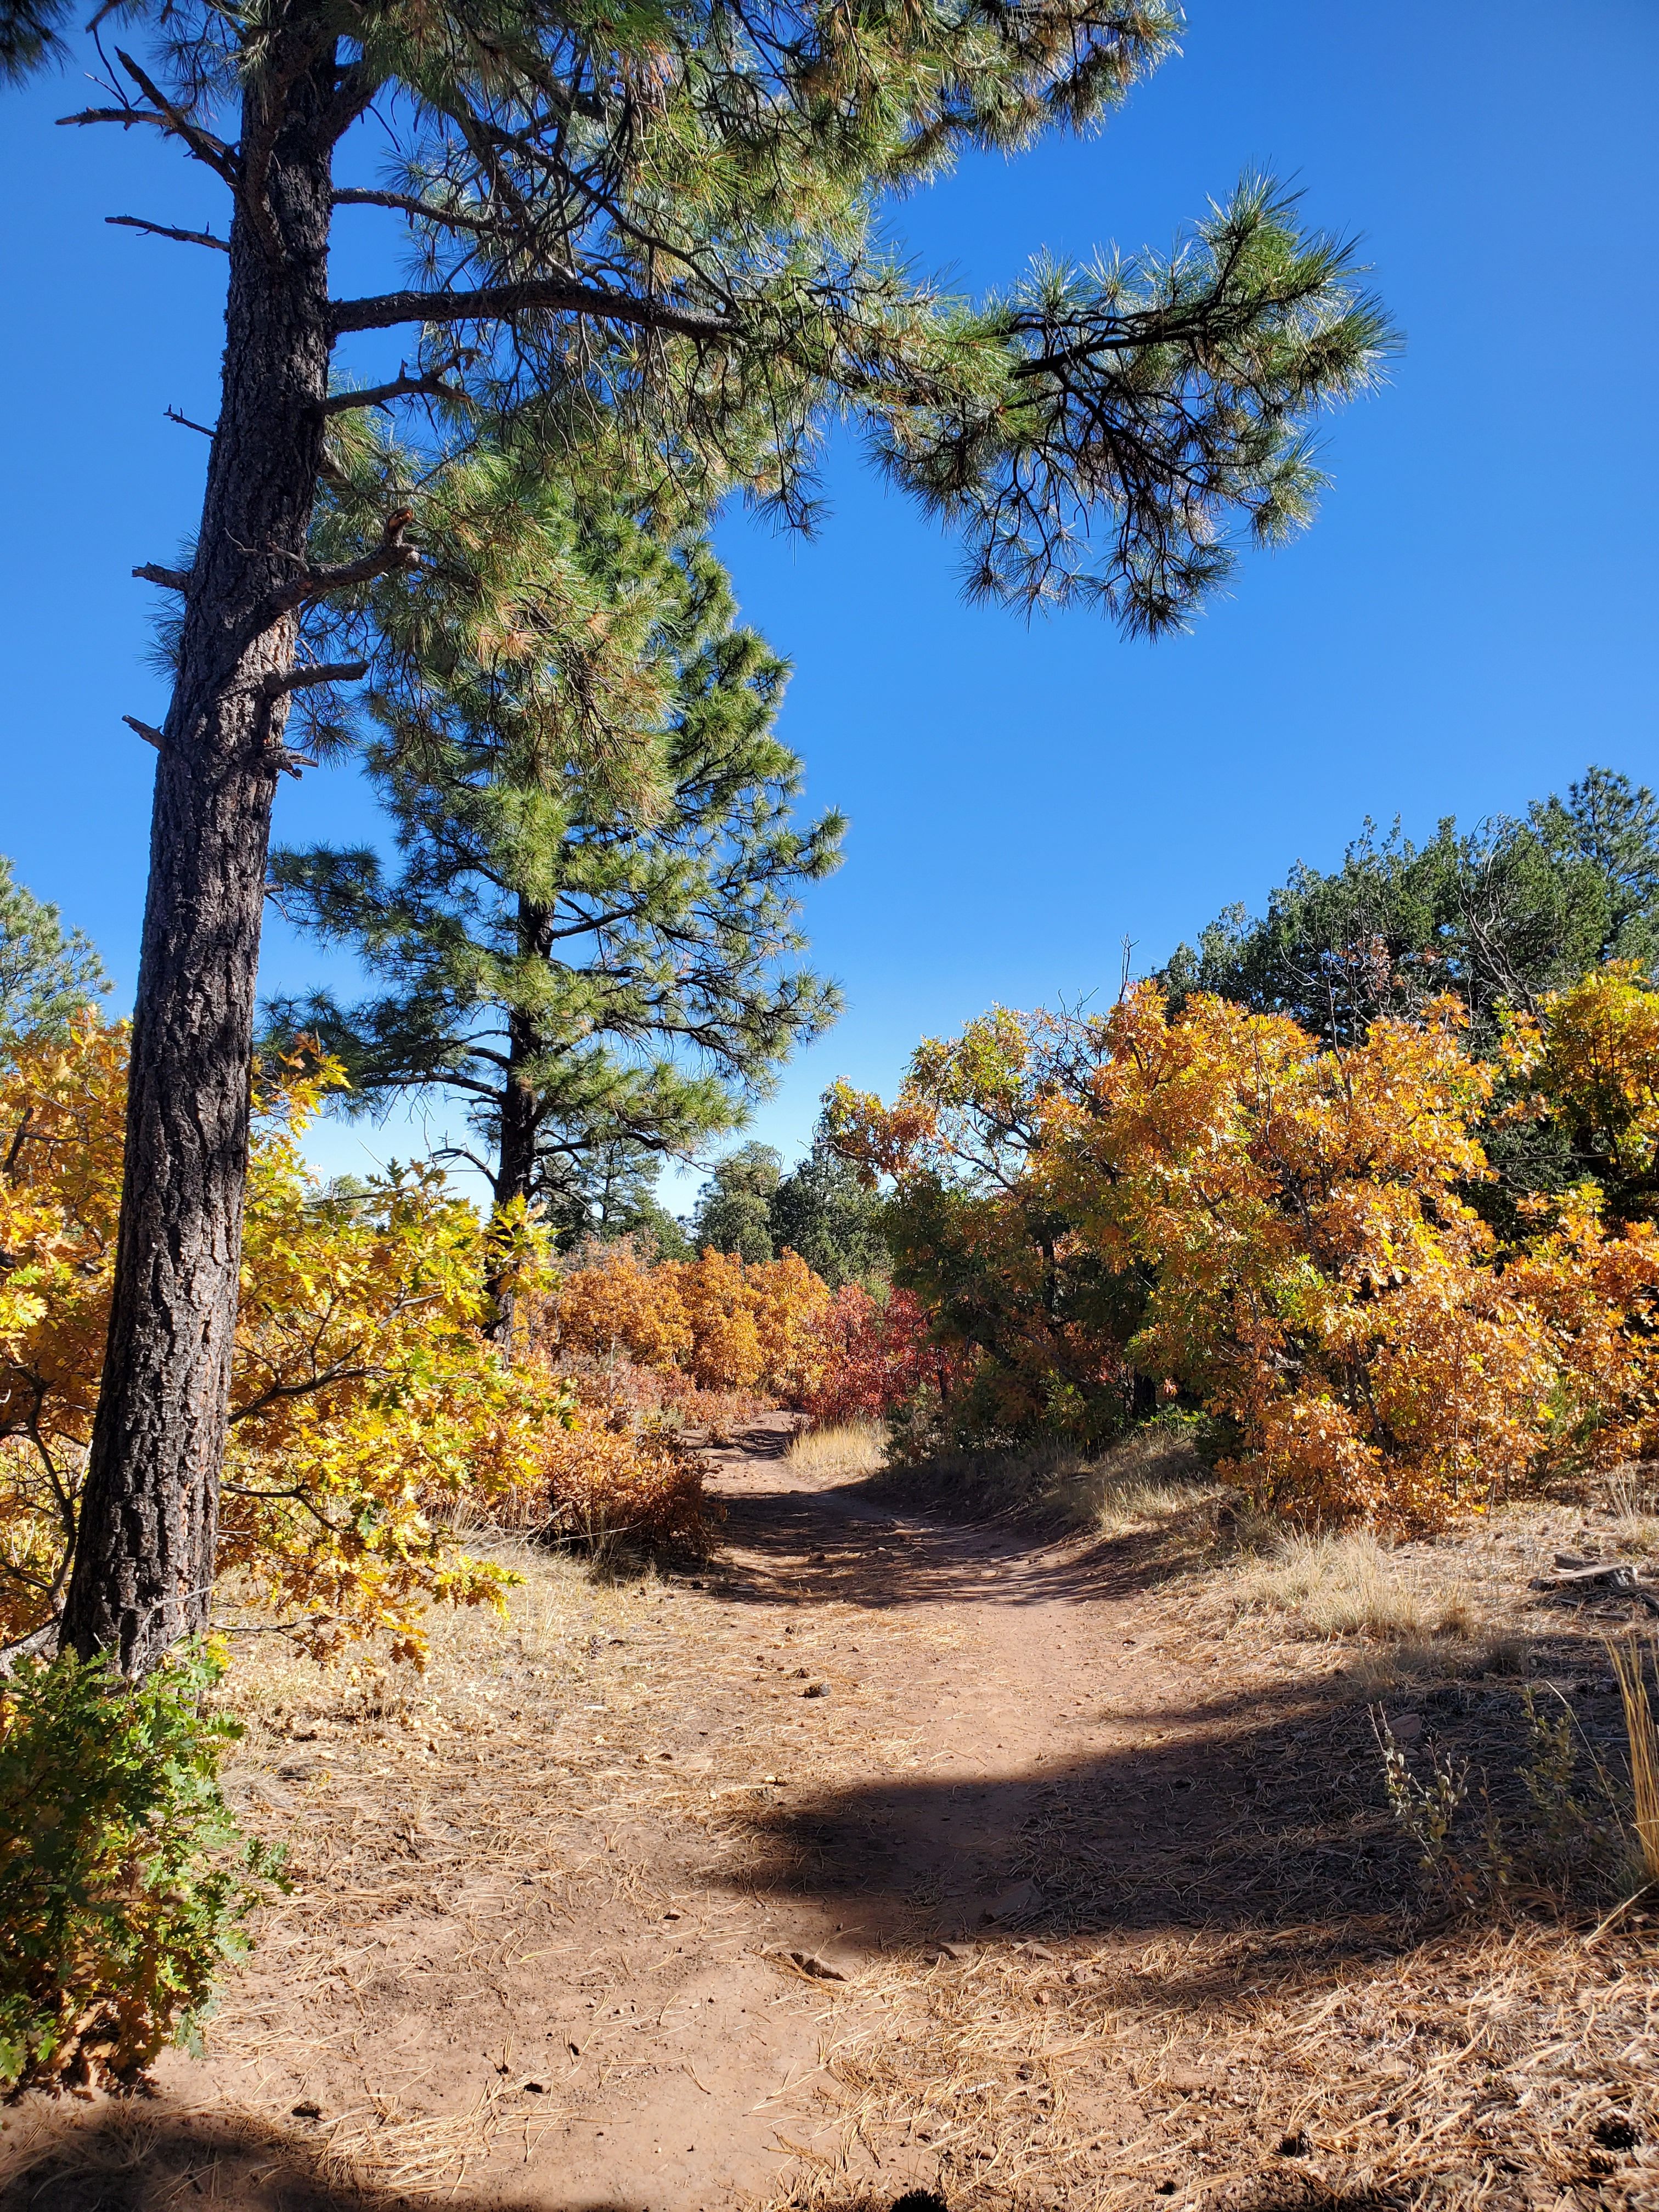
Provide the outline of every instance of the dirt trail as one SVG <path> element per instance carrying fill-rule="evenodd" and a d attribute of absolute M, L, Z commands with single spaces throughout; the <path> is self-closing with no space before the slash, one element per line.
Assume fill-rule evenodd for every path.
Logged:
<path fill-rule="evenodd" d="M 574 1565 L 530 1557 L 508 1628 L 464 1623 L 422 1705 L 372 1719 L 346 1705 L 252 1731 L 230 1780 L 250 1819 L 288 1844 L 299 1880 L 194 2058 L 169 2053 L 147 2099 L 22 2107 L 0 2139 L 0 2212 L 161 2212 L 198 2199 L 258 2212 L 368 2212 L 435 2197 L 477 2212 L 719 2212 L 770 2203 L 886 2206 L 906 2185 L 1061 2207 L 1338 2202 L 1337 2178 L 1393 2172 L 1408 2093 L 1376 2102 L 1370 2070 L 1422 2055 L 1425 2160 L 1465 2154 L 1443 2131 L 1442 2060 L 1496 1988 L 1484 2063 L 1497 2069 L 1504 2035 L 1554 2042 L 1566 2087 L 1517 2075 L 1514 2128 L 1536 2145 L 1573 2099 L 1623 2097 L 1638 2037 L 1656 2033 L 1615 1962 L 1528 1955 L 1532 2012 L 1515 2012 L 1516 1966 L 1444 1954 L 1434 1995 L 1389 1982 L 1403 1851 L 1381 1808 L 1364 1708 L 1282 1645 L 1241 1636 L 1162 1589 L 1144 1543 L 1034 1542 L 1029 1531 L 893 1510 L 857 1482 L 813 1482 L 788 1463 L 781 1416 L 716 1460 L 724 1540 L 706 1571 L 673 1583 L 592 1584 Z M 1503 2180 L 1539 2166 L 1485 2122 L 1469 2203 L 1636 2205 L 1601 2178 L 1587 2197 Z"/>

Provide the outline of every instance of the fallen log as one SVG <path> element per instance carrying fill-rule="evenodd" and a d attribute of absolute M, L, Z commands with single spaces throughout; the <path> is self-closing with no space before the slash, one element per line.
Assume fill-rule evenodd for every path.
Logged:
<path fill-rule="evenodd" d="M 1603 1595 L 1633 1598 L 1645 1606 L 1650 1612 L 1659 1615 L 1659 1590 L 1642 1583 L 1634 1566 L 1625 1561 L 1604 1561 L 1561 1566 L 1555 1575 L 1534 1578 L 1533 1589 L 1569 1597 L 1585 1598 Z"/>

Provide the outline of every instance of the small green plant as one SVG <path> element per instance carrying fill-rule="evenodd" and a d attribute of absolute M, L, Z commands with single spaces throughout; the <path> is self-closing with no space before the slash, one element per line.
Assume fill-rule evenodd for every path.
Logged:
<path fill-rule="evenodd" d="M 1643 1806 L 1659 1806 L 1659 1793 L 1648 1790 L 1634 1749 L 1635 1837 L 1625 1793 L 1558 1692 L 1538 1692 L 1529 1685 L 1521 1694 L 1520 1714 L 1527 1747 L 1499 1804 L 1477 1769 L 1478 1791 L 1471 1793 L 1469 1765 L 1429 1744 L 1430 1778 L 1418 1778 L 1379 1707 L 1371 1715 L 1383 1759 L 1385 1789 L 1394 1817 L 1418 1846 L 1420 1868 L 1445 1900 L 1457 1906 L 1531 1905 L 1556 1913 L 1603 1902 L 1626 1885 L 1632 1846 L 1645 1836 Z M 1462 1813 L 1473 1793 L 1479 1796 L 1479 1818 Z M 1639 1657 L 1632 1662 L 1640 1689 Z M 1638 1877 L 1645 1889 L 1638 1849 Z"/>
<path fill-rule="evenodd" d="M 202 1711 L 202 1698 L 222 1674 L 223 1660 L 210 1650 L 189 1647 L 141 1683 L 127 1683 L 104 1661 L 24 1662 L 0 1686 L 0 2089 L 93 2080 L 123 2082 L 137 2078 L 167 2040 L 191 2041 L 223 1966 L 249 1947 L 240 1923 L 282 1878 L 276 1853 L 238 1830 L 221 1793 L 218 1768 L 225 1745 L 242 1732 L 235 1721 Z"/>
<path fill-rule="evenodd" d="M 1413 1774 L 1404 1752 L 1380 1707 L 1372 1710 L 1372 1719 L 1383 1760 L 1385 1789 L 1394 1818 L 1419 1847 L 1420 1869 L 1431 1878 L 1443 1879 L 1455 1863 L 1449 1850 L 1454 1823 L 1468 1793 L 1468 1765 L 1449 1760 L 1435 1746 L 1431 1748 L 1431 1780 L 1425 1784 Z"/>

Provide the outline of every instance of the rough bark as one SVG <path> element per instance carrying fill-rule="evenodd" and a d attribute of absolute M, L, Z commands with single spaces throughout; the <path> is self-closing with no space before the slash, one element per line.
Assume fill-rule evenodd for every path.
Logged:
<path fill-rule="evenodd" d="M 179 668 L 156 767 L 148 895 L 133 1032 L 125 1180 L 112 1315 L 63 1640 L 83 1655 L 108 1651 L 127 1674 L 142 1675 L 208 1619 L 236 1309 L 249 1121 L 249 1076 L 267 848 L 297 620 L 295 611 L 322 447 L 330 340 L 327 280 L 334 64 L 331 42 L 297 54 L 278 40 L 266 68 L 249 84 L 241 119 L 244 179 L 232 223 L 221 413 L 214 436 L 196 558 L 186 586 Z"/>

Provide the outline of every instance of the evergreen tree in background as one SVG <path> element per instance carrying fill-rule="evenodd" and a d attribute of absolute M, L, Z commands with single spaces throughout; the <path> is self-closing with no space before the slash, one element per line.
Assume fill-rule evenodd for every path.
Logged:
<path fill-rule="evenodd" d="M 776 1257 L 772 1206 L 782 1178 L 781 1154 L 771 1146 L 752 1141 L 715 1163 L 704 1186 L 689 1231 L 694 1251 L 713 1249 L 756 1263 Z"/>
<path fill-rule="evenodd" d="M 546 1207 L 544 1218 L 560 1250 L 574 1251 L 589 1243 L 629 1241 L 648 1261 L 689 1260 L 696 1255 L 684 1226 L 656 1194 L 663 1158 L 659 1152 L 623 1139 L 599 1146 L 573 1166 L 565 1188 Z"/>
<path fill-rule="evenodd" d="M 884 1281 L 891 1272 L 880 1198 L 861 1186 L 855 1170 L 835 1153 L 821 1120 L 811 1152 L 787 1175 L 778 1151 L 754 1142 L 716 1162 L 706 1182 L 690 1228 L 690 1243 L 696 1251 L 711 1247 L 751 1260 L 767 1260 L 793 1249 L 835 1290 L 846 1283 Z"/>
<path fill-rule="evenodd" d="M 481 1170 L 501 1208 L 517 1200 L 547 1211 L 562 1230 L 612 1235 L 642 1227 L 648 1162 L 688 1152 L 739 1123 L 777 1061 L 834 1018 L 835 993 L 788 957 L 801 948 L 795 892 L 837 866 L 843 824 L 835 814 L 802 829 L 790 818 L 801 765 L 772 732 L 787 671 L 755 632 L 738 627 L 727 578 L 703 539 L 665 543 L 609 495 L 574 498 L 542 472 L 534 449 L 488 445 L 414 507 L 428 558 L 417 576 L 385 580 L 335 627 L 368 660 L 366 769 L 392 818 L 400 864 L 389 872 L 372 848 L 279 850 L 271 860 L 273 893 L 285 914 L 319 937 L 354 950 L 381 988 L 351 1006 L 322 993 L 271 1010 L 277 1034 L 312 1033 L 347 1067 L 346 1109 L 374 1112 L 397 1097 L 447 1091 L 467 1100 L 472 1139 L 439 1150 Z M 405 463 L 394 450 L 369 447 L 343 503 Z M 338 735 L 314 721 L 313 743 Z"/>
<path fill-rule="evenodd" d="M 1200 934 L 1197 947 L 1181 945 L 1161 977 L 1178 1001 L 1194 990 L 1218 994 L 1261 1012 L 1285 1012 L 1329 1043 L 1355 1042 L 1381 1014 L 1416 1012 L 1434 994 L 1452 990 L 1469 1008 L 1475 1050 L 1491 1049 L 1502 1008 L 1534 1009 L 1543 993 L 1565 986 L 1607 958 L 1636 959 L 1659 971 L 1659 799 L 1619 773 L 1592 766 L 1567 794 L 1533 803 L 1523 817 L 1495 817 L 1465 834 L 1448 817 L 1428 844 L 1415 848 L 1396 827 L 1381 839 L 1369 822 L 1334 873 L 1297 864 L 1286 884 L 1270 893 L 1264 918 L 1230 907 Z"/>
<path fill-rule="evenodd" d="M 40 901 L 14 878 L 11 861 L 0 855 L 0 1057 L 25 1036 L 41 1033 L 65 1034 L 72 1019 L 94 1000 L 112 988 L 91 941 L 78 929 L 64 933 L 57 906 Z"/>
<path fill-rule="evenodd" d="M 833 1151 L 821 1120 L 810 1152 L 779 1182 L 770 1201 L 770 1228 L 775 1250 L 793 1249 L 835 1290 L 851 1281 L 871 1285 L 888 1279 L 891 1261 L 883 1227 L 883 1201 L 874 1191 L 864 1188 L 855 1170 Z"/>
<path fill-rule="evenodd" d="M 1180 19 L 1169 0 L 973 0 L 884 9 L 690 3 L 549 8 L 538 0 L 457 0 L 438 10 L 397 0 L 276 0 L 270 7 L 131 0 L 95 50 L 99 90 L 73 120 L 160 137 L 215 178 L 228 194 L 228 235 L 122 214 L 135 229 L 226 256 L 222 382 L 198 527 L 186 557 L 138 571 L 181 601 L 170 701 L 160 726 L 133 726 L 157 750 L 150 877 L 135 1008 L 124 1201 L 112 1310 L 64 1638 L 140 1674 L 208 1616 L 239 1276 L 258 949 L 271 815 L 292 698 L 319 676 L 299 655 L 307 616 L 365 580 L 416 562 L 401 506 L 343 562 L 320 559 L 311 532 L 331 420 L 353 408 L 432 408 L 435 465 L 478 407 L 521 406 L 538 422 L 556 470 L 574 433 L 611 416 L 635 444 L 640 481 L 672 474 L 709 498 L 738 483 L 799 525 L 813 512 L 812 461 L 825 423 L 852 411 L 892 477 L 965 537 L 972 588 L 1020 604 L 1081 597 L 1143 630 L 1176 626 L 1224 575 L 1240 533 L 1270 544 L 1307 520 L 1319 482 L 1310 437 L 1317 410 L 1370 385 L 1389 333 L 1344 246 L 1306 233 L 1273 185 L 1248 181 L 1170 256 L 1039 265 L 1020 284 L 975 304 L 919 278 L 883 235 L 891 202 L 972 149 L 1021 148 L 1051 127 L 1087 127 L 1173 49 Z M 0 0 L 0 71 L 13 77 L 64 58 L 69 0 Z M 408 331 L 412 356 L 374 386 L 330 389 L 338 341 L 381 330 Z M 389 289 L 331 298 L 330 270 L 379 265 Z M 331 254 L 338 222 L 375 233 Z M 382 162 L 380 185 L 339 183 L 346 176 Z"/>

